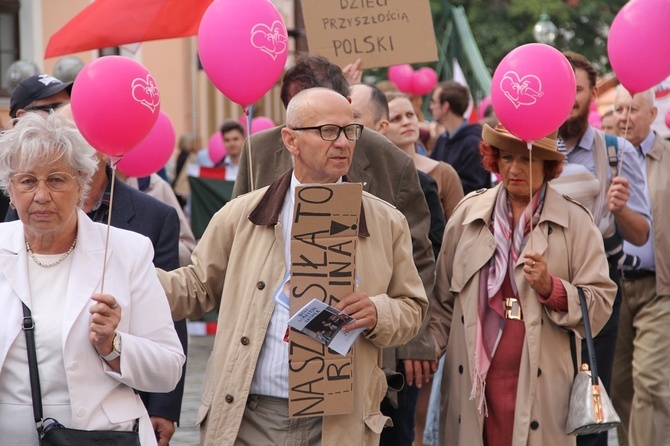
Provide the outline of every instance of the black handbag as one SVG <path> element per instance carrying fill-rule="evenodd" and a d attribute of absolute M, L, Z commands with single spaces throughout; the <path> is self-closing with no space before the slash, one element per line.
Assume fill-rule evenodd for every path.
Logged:
<path fill-rule="evenodd" d="M 136 420 L 132 431 L 95 430 L 91 431 L 67 428 L 51 417 L 44 420 L 41 396 L 41 392 L 35 346 L 34 331 L 34 322 L 29 308 L 23 303 L 23 328 L 26 338 L 26 344 L 30 372 L 31 392 L 32 396 L 34 417 L 41 446 L 141 446 L 139 438 L 139 419 Z"/>
<path fill-rule="evenodd" d="M 577 364 L 575 336 L 571 332 L 571 348 L 576 375 L 571 390 L 566 428 L 566 434 L 583 435 L 599 433 L 614 428 L 620 423 L 620 419 L 613 407 L 604 387 L 599 379 L 595 352 L 586 300 L 582 289 L 578 287 L 580 302 L 583 318 L 585 337 L 590 365 L 582 364 L 580 372 L 576 372 Z"/>

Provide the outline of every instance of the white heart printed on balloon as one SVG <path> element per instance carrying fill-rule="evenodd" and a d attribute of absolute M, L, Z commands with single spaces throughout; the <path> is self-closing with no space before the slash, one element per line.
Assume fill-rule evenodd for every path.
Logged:
<path fill-rule="evenodd" d="M 252 46 L 259 49 L 272 57 L 273 60 L 276 60 L 277 56 L 287 51 L 286 31 L 284 25 L 281 21 L 275 20 L 270 27 L 263 23 L 259 23 L 253 26 L 251 30 L 251 42 Z"/>
<path fill-rule="evenodd" d="M 501 80 L 500 85 L 500 89 L 504 94 L 513 104 L 517 109 L 522 105 L 526 106 L 535 104 L 538 98 L 543 96 L 542 85 L 540 79 L 536 76 L 531 74 L 527 75 L 522 78 L 515 71 L 507 71 Z"/>
<path fill-rule="evenodd" d="M 132 82 L 131 87 L 133 99 L 139 103 L 145 106 L 154 112 L 160 103 L 160 94 L 153 77 L 148 73 L 146 80 L 141 78 L 135 78 Z"/>

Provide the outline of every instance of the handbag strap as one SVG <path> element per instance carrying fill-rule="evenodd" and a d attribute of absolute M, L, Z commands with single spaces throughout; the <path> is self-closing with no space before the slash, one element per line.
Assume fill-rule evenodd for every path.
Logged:
<path fill-rule="evenodd" d="M 34 333 L 35 326 L 30 309 L 23 302 L 23 314 L 24 316 L 22 326 L 26 339 L 26 345 L 30 374 L 31 391 L 32 397 L 34 418 L 36 423 L 40 423 L 43 418 L 43 414 L 39 376 L 36 353 Z"/>
<path fill-rule="evenodd" d="M 22 302 L 24 316 L 22 326 L 26 337 L 27 351 L 30 374 L 31 390 L 33 405 L 33 410 L 35 422 L 40 424 L 37 432 L 41 432 L 43 420 L 43 409 L 41 395 L 41 391 L 36 353 L 34 333 L 35 325 L 30 309 Z M 133 426 L 133 432 L 139 432 L 139 416 Z"/>
<path fill-rule="evenodd" d="M 588 310 L 585 296 L 583 290 L 579 287 L 577 288 L 579 296 L 582 313 L 585 336 L 585 340 L 587 345 L 587 350 L 592 383 L 594 385 L 598 385 L 598 373 L 594 342 L 592 335 Z"/>

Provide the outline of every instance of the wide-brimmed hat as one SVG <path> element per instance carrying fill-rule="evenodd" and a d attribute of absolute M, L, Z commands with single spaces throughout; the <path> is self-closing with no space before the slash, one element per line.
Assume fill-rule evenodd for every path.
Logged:
<path fill-rule="evenodd" d="M 498 149 L 511 152 L 523 154 L 528 154 L 528 148 L 527 143 L 513 135 L 503 126 L 499 123 L 494 129 L 486 123 L 483 128 L 482 137 L 485 142 Z M 557 144 L 557 130 L 550 135 L 532 142 L 532 156 L 536 159 L 562 161 L 566 155 L 558 151 Z"/>

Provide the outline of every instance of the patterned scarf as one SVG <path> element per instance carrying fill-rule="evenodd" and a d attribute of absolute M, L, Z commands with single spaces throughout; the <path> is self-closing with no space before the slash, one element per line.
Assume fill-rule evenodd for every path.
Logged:
<path fill-rule="evenodd" d="M 530 221 L 531 205 L 534 210 L 532 219 L 533 227 L 538 224 L 544 203 L 546 192 L 545 182 L 521 215 L 518 226 L 514 228 L 514 220 L 506 189 L 501 187 L 498 193 L 490 226 L 497 245 L 496 250 L 488 265 L 482 268 L 480 275 L 476 338 L 475 349 L 473 386 L 469 398 L 478 400 L 478 411 L 488 416 L 485 399 L 486 377 L 501 336 L 504 324 L 502 299 L 493 299 L 500 290 L 506 274 L 510 274 L 510 281 L 516 297 L 518 293 L 513 275 L 514 267 L 530 236 Z"/>

